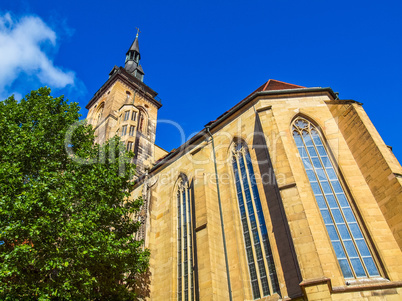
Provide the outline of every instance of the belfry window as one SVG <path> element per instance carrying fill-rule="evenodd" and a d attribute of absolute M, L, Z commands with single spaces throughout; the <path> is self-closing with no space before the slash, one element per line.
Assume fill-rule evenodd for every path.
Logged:
<path fill-rule="evenodd" d="M 379 276 L 379 273 L 363 234 L 350 205 L 347 195 L 330 159 L 326 148 L 323 143 L 318 130 L 312 123 L 303 118 L 299 117 L 292 123 L 292 130 L 295 141 L 314 194 L 342 272 L 345 278 L 355 278 Z"/>
<path fill-rule="evenodd" d="M 263 213 L 253 169 L 250 155 L 246 145 L 242 143 L 237 143 L 233 149 L 233 159 L 232 161 L 237 193 L 237 199 L 239 208 L 246 255 L 254 300 L 275 293 L 280 294 L 280 291 L 271 249 L 268 237 L 268 233 Z"/>
<path fill-rule="evenodd" d="M 192 242 L 193 235 L 193 231 L 191 213 L 190 190 L 188 185 L 188 181 L 184 179 L 180 179 L 176 195 L 177 201 L 177 256 L 177 300 L 194 300 L 194 282 L 193 259 L 193 240 Z"/>

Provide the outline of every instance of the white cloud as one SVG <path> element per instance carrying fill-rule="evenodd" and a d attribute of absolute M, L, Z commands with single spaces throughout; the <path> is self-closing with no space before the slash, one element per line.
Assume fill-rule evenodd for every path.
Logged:
<path fill-rule="evenodd" d="M 38 81 L 43 85 L 48 85 L 53 88 L 63 88 L 69 85 L 73 85 L 75 81 L 75 74 L 71 71 L 64 71 L 59 67 L 55 66 L 52 60 L 41 46 L 46 44 L 54 48 L 56 44 L 57 37 L 55 32 L 37 16 L 27 16 L 17 19 L 7 13 L 4 15 L 0 15 L 0 95 L 4 94 L 7 88 L 11 86 L 13 82 L 23 75 Z"/>

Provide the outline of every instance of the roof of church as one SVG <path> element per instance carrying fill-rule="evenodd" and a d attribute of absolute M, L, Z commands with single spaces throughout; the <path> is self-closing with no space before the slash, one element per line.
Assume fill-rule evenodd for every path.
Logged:
<path fill-rule="evenodd" d="M 307 88 L 305 87 L 288 83 L 272 79 L 269 79 L 269 80 L 253 92 L 248 96 L 250 96 L 256 92 L 265 91 L 284 90 L 302 88 Z"/>
<path fill-rule="evenodd" d="M 221 115 L 215 120 L 211 121 L 204 126 L 209 126 L 217 120 L 221 118 L 223 116 L 234 110 L 237 106 L 243 102 L 244 102 L 250 98 L 250 97 L 259 92 L 270 91 L 290 90 L 297 89 L 308 89 L 305 87 L 288 83 L 272 79 L 270 79 L 238 103 L 233 107 Z"/>
<path fill-rule="evenodd" d="M 182 145 L 176 149 L 171 150 L 167 155 L 161 158 L 155 162 L 155 166 L 152 168 L 150 172 L 154 171 L 161 165 L 168 161 L 176 154 L 181 152 L 185 150 L 187 146 L 188 146 L 201 137 L 205 137 L 207 134 L 205 128 L 212 128 L 227 118 L 243 106 L 259 95 L 264 95 L 269 94 L 273 95 L 280 94 L 310 92 L 318 92 L 325 91 L 332 95 L 335 100 L 337 96 L 330 87 L 323 88 L 319 87 L 311 88 L 301 86 L 287 83 L 276 80 L 270 79 L 245 98 L 223 114 L 218 117 L 217 119 L 206 124 L 204 129 L 187 141 Z M 141 179 L 138 181 L 141 182 Z"/>

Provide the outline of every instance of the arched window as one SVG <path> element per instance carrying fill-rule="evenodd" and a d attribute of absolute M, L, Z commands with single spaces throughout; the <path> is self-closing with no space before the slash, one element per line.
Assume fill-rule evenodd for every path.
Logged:
<path fill-rule="evenodd" d="M 269 242 L 267 229 L 262 209 L 251 160 L 249 152 L 246 145 L 241 142 L 234 145 L 233 150 L 233 158 L 232 162 L 237 193 L 237 197 L 241 220 L 245 249 L 252 289 L 254 299 L 280 292 L 276 271 L 273 259 L 271 247 Z"/>
<path fill-rule="evenodd" d="M 97 123 L 98 124 L 101 120 L 104 108 L 104 103 L 102 103 L 99 107 L 97 111 L 97 115 L 96 119 Z"/>
<path fill-rule="evenodd" d="M 344 190 L 326 149 L 323 143 L 318 130 L 313 124 L 304 118 L 299 117 L 294 120 L 292 127 L 293 135 L 300 155 L 328 233 L 338 261 L 345 278 L 354 278 L 379 276 L 378 270 L 372 256 L 362 232 L 349 203 L 347 195 Z"/>
<path fill-rule="evenodd" d="M 146 135 L 147 133 L 147 122 L 148 122 L 146 113 L 142 110 L 139 110 L 138 126 L 138 130 Z"/>
<path fill-rule="evenodd" d="M 193 259 L 193 230 L 191 208 L 189 183 L 184 176 L 180 178 L 176 194 L 177 202 L 177 253 L 178 251 L 177 260 L 177 270 L 178 274 L 177 281 L 177 300 L 194 300 L 194 282 Z"/>

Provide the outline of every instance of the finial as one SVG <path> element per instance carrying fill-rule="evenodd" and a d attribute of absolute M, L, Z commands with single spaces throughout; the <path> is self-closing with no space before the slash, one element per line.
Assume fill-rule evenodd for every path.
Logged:
<path fill-rule="evenodd" d="M 136 37 L 137 39 L 140 32 L 141 32 L 138 27 L 136 27 L 137 31 Z"/>

